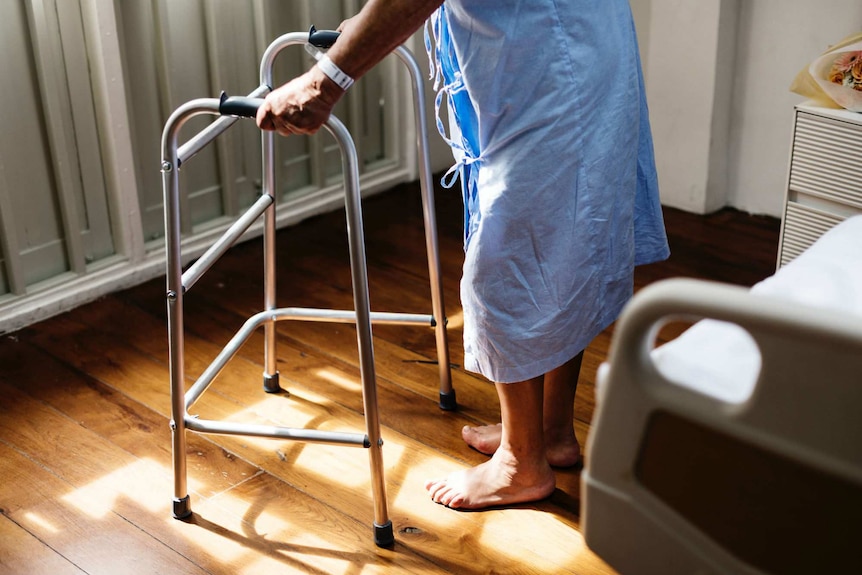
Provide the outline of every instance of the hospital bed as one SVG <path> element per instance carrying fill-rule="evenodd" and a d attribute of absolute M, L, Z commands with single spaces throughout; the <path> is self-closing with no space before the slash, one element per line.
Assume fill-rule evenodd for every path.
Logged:
<path fill-rule="evenodd" d="M 689 279 L 665 280 L 641 290 L 624 311 L 617 326 L 607 362 L 598 371 L 597 406 L 587 447 L 587 463 L 582 479 L 582 526 L 587 545 L 621 573 L 862 573 L 862 229 L 862 216 L 853 216 L 827 232 L 805 252 L 751 289 Z M 656 338 L 662 325 L 679 320 L 697 322 L 671 342 L 656 347 Z"/>

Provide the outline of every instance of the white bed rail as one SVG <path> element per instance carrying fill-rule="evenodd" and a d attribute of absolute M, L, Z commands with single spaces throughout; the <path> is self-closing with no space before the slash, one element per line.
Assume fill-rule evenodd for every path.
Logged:
<path fill-rule="evenodd" d="M 857 513 L 862 503 L 862 316 L 814 307 L 755 293 L 739 287 L 688 279 L 675 279 L 657 283 L 639 292 L 623 313 L 615 331 L 608 361 L 601 371 L 601 383 L 587 450 L 587 464 L 582 480 L 582 524 L 588 545 L 622 573 L 757 573 L 782 568 L 791 558 L 800 570 L 815 558 L 828 562 L 842 560 L 841 553 L 853 547 L 861 534 L 857 519 L 850 523 L 847 513 Z M 821 540 L 828 550 L 809 539 L 809 533 L 798 533 L 798 542 L 782 541 L 784 558 L 769 557 L 758 550 L 769 548 L 771 533 L 759 533 L 763 541 L 735 541 L 733 533 L 745 531 L 745 522 L 767 525 L 770 518 L 759 517 L 757 508 L 708 510 L 711 501 L 724 486 L 679 483 L 679 477 L 667 477 L 675 489 L 692 493 L 683 497 L 696 510 L 676 510 L 658 490 L 645 485 L 661 477 L 661 468 L 645 480 L 646 458 L 655 452 L 648 436 L 658 417 L 686 423 L 675 428 L 701 430 L 756 457 L 752 461 L 774 460 L 784 467 L 819 477 L 853 495 L 843 509 L 825 509 L 810 504 L 811 516 L 799 518 L 815 534 L 824 528 L 835 534 Z M 738 324 L 751 335 L 761 355 L 761 370 L 749 398 L 735 404 L 667 379 L 656 366 L 653 351 L 658 330 L 668 321 L 710 318 Z M 745 489 L 745 470 L 734 460 L 723 462 Z M 662 449 L 667 462 L 687 456 L 666 444 Z M 703 523 L 720 524 L 713 533 L 696 523 L 705 514 L 718 516 Z M 834 504 L 828 493 L 804 495 L 816 503 L 822 494 L 825 505 Z M 681 436 L 680 445 L 688 441 L 690 453 L 698 454 L 698 445 Z M 823 527 L 816 519 L 825 512 L 830 524 Z M 663 443 L 674 443 L 676 438 L 664 436 Z M 746 499 L 734 493 L 730 502 Z"/>

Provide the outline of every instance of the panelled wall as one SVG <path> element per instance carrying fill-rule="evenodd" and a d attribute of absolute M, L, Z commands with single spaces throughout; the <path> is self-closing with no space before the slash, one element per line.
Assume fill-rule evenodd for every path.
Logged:
<path fill-rule="evenodd" d="M 0 128 L 0 334 L 163 272 L 163 219 L 159 140 L 166 119 L 177 106 L 190 99 L 216 96 L 222 91 L 243 96 L 258 86 L 260 57 L 268 44 L 281 33 L 307 30 L 311 23 L 322 29 L 333 28 L 359 9 L 360 0 L 19 0 L 0 3 Z M 412 111 L 407 77 L 397 59 L 390 57 L 353 87 L 334 112 L 349 128 L 359 152 L 364 191 L 370 192 L 414 176 Z M 260 136 L 252 121 L 242 121 L 184 166 L 180 184 L 188 206 L 183 228 L 190 256 L 199 252 L 260 193 Z M 276 138 L 279 223 L 287 223 L 341 205 L 340 153 L 332 137 L 324 130 L 314 137 Z M 290 47 L 277 59 L 276 84 L 292 78 L 312 64 L 302 47 Z M 181 132 L 183 141 L 212 119 L 195 117 Z M 416 56 L 424 66 L 424 53 Z"/>
<path fill-rule="evenodd" d="M 3 80 L 0 84 L 0 124 L 3 128 L 0 144 L 0 206 L 3 228 L 3 264 L 0 270 L 0 293 L 24 294 L 29 287 L 67 273 L 85 273 L 87 268 L 116 253 L 107 207 L 108 203 L 92 88 L 86 73 L 88 57 L 79 7 L 71 2 L 0 2 L 0 70 Z"/>

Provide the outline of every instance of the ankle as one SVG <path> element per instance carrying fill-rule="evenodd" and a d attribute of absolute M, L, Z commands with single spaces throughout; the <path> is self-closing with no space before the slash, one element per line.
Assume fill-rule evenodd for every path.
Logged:
<path fill-rule="evenodd" d="M 567 425 L 549 426 L 544 428 L 544 440 L 547 445 L 563 444 L 565 445 L 578 443 L 572 424 Z"/>
<path fill-rule="evenodd" d="M 501 443 L 499 447 L 494 453 L 492 457 L 502 464 L 520 473 L 531 470 L 542 470 L 549 466 L 546 456 L 544 445 L 529 447 L 513 446 L 507 443 Z"/>

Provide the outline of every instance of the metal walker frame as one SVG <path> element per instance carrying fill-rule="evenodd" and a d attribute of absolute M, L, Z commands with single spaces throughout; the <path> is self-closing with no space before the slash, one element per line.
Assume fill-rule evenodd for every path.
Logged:
<path fill-rule="evenodd" d="M 262 194 L 186 272 L 182 271 L 179 185 L 178 168 L 243 116 L 254 116 L 261 97 L 271 91 L 274 60 L 285 46 L 307 43 L 325 48 L 337 39 L 337 33 L 312 30 L 308 33 L 288 33 L 276 39 L 265 51 L 260 68 L 261 85 L 245 98 L 203 98 L 190 101 L 177 108 L 166 123 L 162 138 L 162 164 L 167 252 L 167 305 L 170 372 L 172 445 L 174 485 L 173 516 L 179 520 L 192 514 L 187 485 L 186 430 L 202 433 L 264 437 L 362 447 L 368 448 L 374 513 L 374 541 L 380 547 L 394 544 L 393 528 L 387 510 L 371 329 L 372 323 L 433 326 L 435 330 L 440 378 L 440 407 L 445 410 L 456 410 L 455 392 L 452 388 L 429 157 L 424 95 L 419 67 L 410 51 L 400 46 L 394 52 L 407 67 L 412 81 L 419 156 L 420 179 L 433 315 L 370 312 L 357 156 L 353 141 L 344 125 L 333 116 L 324 124 L 341 148 L 354 305 L 355 311 L 302 308 L 277 308 L 275 300 L 275 261 L 276 201 L 274 139 L 272 132 L 262 132 Z M 265 330 L 263 387 L 270 394 L 281 391 L 276 363 L 276 321 L 293 320 L 351 323 L 356 324 L 366 433 L 327 432 L 319 430 L 200 419 L 188 412 L 248 338 L 262 325 Z M 261 215 L 263 219 L 264 265 L 264 310 L 250 317 L 189 389 L 185 393 L 183 300 L 187 292 Z M 203 114 L 222 116 L 178 147 L 179 128 L 191 117 Z"/>

